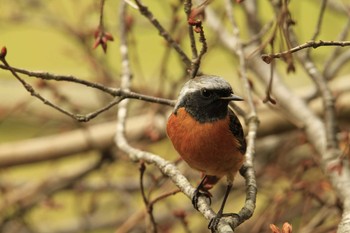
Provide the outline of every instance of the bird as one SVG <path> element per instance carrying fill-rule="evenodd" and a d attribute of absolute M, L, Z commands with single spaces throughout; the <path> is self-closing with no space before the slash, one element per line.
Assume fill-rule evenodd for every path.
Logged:
<path fill-rule="evenodd" d="M 198 210 L 198 205 L 197 203 L 199 196 L 204 195 L 210 199 L 211 195 L 208 190 L 211 187 L 223 177 L 226 176 L 227 180 L 227 188 L 220 208 L 215 217 L 210 220 L 208 228 L 214 231 L 222 217 L 226 216 L 223 211 L 226 201 L 232 188 L 234 177 L 245 161 L 246 143 L 242 126 L 237 116 L 229 106 L 230 101 L 243 101 L 243 98 L 234 94 L 231 86 L 224 78 L 214 75 L 200 75 L 187 81 L 181 89 L 173 110 L 168 119 L 166 127 L 167 134 L 175 149 L 183 160 L 192 168 L 203 173 L 203 178 L 196 189 L 192 197 L 192 203 L 194 208 Z"/>

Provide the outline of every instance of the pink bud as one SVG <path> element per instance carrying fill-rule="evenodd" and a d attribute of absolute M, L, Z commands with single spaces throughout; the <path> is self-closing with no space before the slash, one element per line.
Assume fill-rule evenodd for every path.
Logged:
<path fill-rule="evenodd" d="M 6 58 L 5 57 L 7 53 L 7 49 L 4 45 L 4 48 L 3 46 L 0 53 L 0 57 L 2 58 Z"/>

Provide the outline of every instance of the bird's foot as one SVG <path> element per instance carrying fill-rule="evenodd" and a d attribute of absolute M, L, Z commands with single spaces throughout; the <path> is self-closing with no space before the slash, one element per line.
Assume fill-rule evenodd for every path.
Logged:
<path fill-rule="evenodd" d="M 208 225 L 208 229 L 212 230 L 211 231 L 211 232 L 215 232 L 217 229 L 218 223 L 219 225 L 220 220 L 223 216 L 222 212 L 218 212 L 216 216 L 211 219 Z"/>
<path fill-rule="evenodd" d="M 216 232 L 218 225 L 222 217 L 237 216 L 239 218 L 240 216 L 238 214 L 234 213 L 227 213 L 223 214 L 223 213 L 219 211 L 216 216 L 211 219 L 208 225 L 208 229 L 212 230 L 210 231 L 212 232 Z"/>
<path fill-rule="evenodd" d="M 199 188 L 197 188 L 194 193 L 192 199 L 192 203 L 195 209 L 198 210 L 198 198 L 201 196 L 203 196 L 209 199 L 209 204 L 211 204 L 211 197 L 212 197 L 211 193 L 207 190 L 203 190 Z"/>

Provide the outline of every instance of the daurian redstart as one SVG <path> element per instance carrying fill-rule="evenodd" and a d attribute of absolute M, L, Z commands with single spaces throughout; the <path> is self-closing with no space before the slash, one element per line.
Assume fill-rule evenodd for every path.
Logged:
<path fill-rule="evenodd" d="M 195 208 L 198 209 L 197 202 L 199 195 L 204 195 L 210 198 L 206 185 L 214 184 L 223 176 L 227 176 L 227 189 L 221 207 L 216 216 L 210 222 L 208 228 L 215 229 L 220 219 L 224 215 L 223 210 L 228 196 L 232 187 L 234 177 L 237 172 L 243 165 L 246 146 L 242 125 L 235 114 L 228 106 L 230 101 L 243 101 L 241 97 L 234 95 L 230 84 L 221 77 L 210 75 L 202 75 L 189 80 L 182 88 L 174 109 L 167 122 L 167 133 L 172 142 L 174 147 L 183 159 L 191 167 L 202 172 L 204 176 L 197 188 L 192 198 L 192 202 Z"/>

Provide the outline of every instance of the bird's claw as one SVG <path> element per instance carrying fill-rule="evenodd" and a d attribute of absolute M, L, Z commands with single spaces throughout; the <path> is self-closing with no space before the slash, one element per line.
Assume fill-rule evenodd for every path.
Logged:
<path fill-rule="evenodd" d="M 236 216 L 236 218 L 240 219 L 240 215 L 235 213 L 221 213 L 219 212 L 218 214 L 209 221 L 208 228 L 209 230 L 210 228 L 211 232 L 215 232 L 217 229 L 219 223 L 222 217 Z"/>
<path fill-rule="evenodd" d="M 219 214 L 218 214 L 210 220 L 208 225 L 208 229 L 212 230 L 211 231 L 211 232 L 215 232 L 222 216 L 222 215 L 221 213 L 219 217 Z"/>
<path fill-rule="evenodd" d="M 210 195 L 209 191 L 205 191 L 198 189 L 196 189 L 193 195 L 192 200 L 192 204 L 195 209 L 198 210 L 198 198 L 201 196 L 203 196 L 209 199 L 209 205 L 211 205 L 211 193 Z"/>

